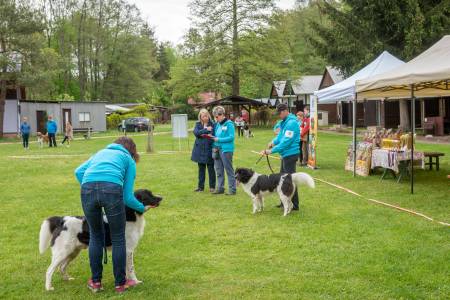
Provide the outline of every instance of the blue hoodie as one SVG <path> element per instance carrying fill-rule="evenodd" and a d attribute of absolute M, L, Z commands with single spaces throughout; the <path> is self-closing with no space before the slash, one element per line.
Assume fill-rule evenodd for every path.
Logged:
<path fill-rule="evenodd" d="M 57 132 L 57 123 L 53 120 L 49 120 L 46 125 L 47 129 L 47 131 L 49 134 L 53 134 Z"/>
<path fill-rule="evenodd" d="M 121 145 L 112 143 L 104 149 L 99 151 L 75 170 L 75 176 L 81 185 L 88 182 L 94 182 L 99 181 L 115 183 L 121 185 L 123 188 L 123 197 L 125 205 L 139 212 L 144 212 L 144 205 L 135 198 L 133 191 L 134 184 L 136 173 L 136 164 L 128 151 Z"/>
<path fill-rule="evenodd" d="M 223 153 L 230 152 L 234 152 L 234 148 L 235 130 L 234 124 L 231 120 L 225 119 L 223 121 L 219 123 L 220 122 L 215 123 L 214 130 L 214 136 L 218 138 L 218 141 L 213 144 L 213 147 L 216 147 L 220 149 Z"/>
<path fill-rule="evenodd" d="M 31 129 L 30 125 L 26 122 L 25 122 L 21 124 L 20 129 L 21 134 L 29 134 Z"/>
<path fill-rule="evenodd" d="M 273 139 L 272 143 L 275 145 L 272 149 L 272 153 L 279 153 L 283 157 L 294 155 L 297 155 L 301 152 L 299 151 L 300 135 L 299 124 L 297 118 L 293 114 L 289 114 L 280 124 L 280 131 L 277 136 Z"/>

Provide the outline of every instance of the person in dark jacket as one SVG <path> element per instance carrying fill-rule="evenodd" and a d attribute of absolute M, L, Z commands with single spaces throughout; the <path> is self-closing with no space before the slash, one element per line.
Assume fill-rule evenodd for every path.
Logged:
<path fill-rule="evenodd" d="M 27 117 L 25 117 L 24 116 L 23 121 L 20 127 L 20 131 L 22 138 L 23 142 L 23 146 L 25 150 L 28 150 L 29 146 L 29 137 L 31 128 L 27 121 L 28 121 Z"/>
<path fill-rule="evenodd" d="M 200 192 L 204 190 L 206 174 L 205 175 L 206 168 L 208 169 L 209 183 L 209 187 L 211 192 L 215 190 L 216 182 L 216 176 L 214 168 L 214 162 L 212 158 L 212 147 L 213 141 L 211 138 L 213 132 L 214 126 L 209 113 L 205 108 L 199 111 L 198 120 L 196 123 L 193 132 L 196 138 L 192 152 L 191 160 L 198 163 L 198 185 L 195 192 Z"/>

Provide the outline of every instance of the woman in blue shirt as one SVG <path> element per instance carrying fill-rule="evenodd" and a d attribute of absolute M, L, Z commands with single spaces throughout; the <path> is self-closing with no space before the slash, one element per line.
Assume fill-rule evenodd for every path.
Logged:
<path fill-rule="evenodd" d="M 116 291 L 123 292 L 126 288 L 126 257 L 125 226 L 126 222 L 125 213 L 125 205 L 141 213 L 148 209 L 134 197 L 133 189 L 136 173 L 136 163 L 139 158 L 134 141 L 128 137 L 120 137 L 114 143 L 99 151 L 76 169 L 75 174 L 81 185 L 81 199 L 83 210 L 89 225 L 90 234 L 89 251 L 89 257 L 92 277 L 88 282 L 88 288 L 95 292 L 103 289 L 101 284 L 102 274 L 102 264 L 104 241 L 104 234 L 102 208 L 105 212 L 110 228 L 112 247 L 112 257 Z"/>

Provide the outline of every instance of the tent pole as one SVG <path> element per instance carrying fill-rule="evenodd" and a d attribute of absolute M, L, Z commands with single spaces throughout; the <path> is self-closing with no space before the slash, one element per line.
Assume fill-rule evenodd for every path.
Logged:
<path fill-rule="evenodd" d="M 353 128 L 353 177 L 357 176 L 356 175 L 356 108 L 357 110 L 356 99 L 357 95 L 355 92 L 355 97 L 353 101 L 353 118 L 352 122 Z"/>
<path fill-rule="evenodd" d="M 414 84 L 412 84 L 411 87 L 411 133 L 412 137 L 411 154 L 411 181 L 410 179 L 411 187 L 411 194 L 415 193 L 414 192 L 414 145 L 415 125 L 415 107 L 414 88 Z"/>

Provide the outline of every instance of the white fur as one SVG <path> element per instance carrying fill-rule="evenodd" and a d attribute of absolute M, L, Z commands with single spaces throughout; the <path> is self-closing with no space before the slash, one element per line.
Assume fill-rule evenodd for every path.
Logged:
<path fill-rule="evenodd" d="M 251 198 L 253 203 L 253 215 L 257 212 L 262 212 L 264 205 L 264 196 L 270 194 L 271 192 L 267 190 L 265 191 L 260 191 L 257 195 L 253 194 L 251 190 L 258 178 L 261 174 L 254 172 L 253 176 L 250 179 L 247 183 L 241 183 L 244 190 Z M 284 195 L 281 189 L 282 185 L 287 174 L 281 177 L 276 189 L 284 208 L 283 216 L 287 216 L 291 212 L 293 207 L 292 199 L 294 192 L 290 195 Z M 295 186 L 306 185 L 311 188 L 315 187 L 314 179 L 306 173 L 299 172 L 297 173 L 291 174 L 293 183 Z"/>
<path fill-rule="evenodd" d="M 51 248 L 52 254 L 52 260 L 50 265 L 47 270 L 46 275 L 45 287 L 47 291 L 53 290 L 52 281 L 52 277 L 55 270 L 59 267 L 64 280 L 72 280 L 73 278 L 68 275 L 66 270 L 69 263 L 78 256 L 79 252 L 87 247 L 78 240 L 77 235 L 82 232 L 82 220 L 75 217 L 66 216 L 64 219 L 67 230 L 63 230 L 56 239 L 54 244 Z M 137 278 L 134 269 L 133 253 L 144 233 L 145 221 L 144 215 L 136 214 L 136 222 L 126 222 L 125 234 L 126 240 L 126 252 L 127 256 L 126 273 L 127 279 L 136 281 L 136 283 L 142 283 Z M 39 243 L 39 250 L 42 255 L 49 246 L 52 238 L 52 234 L 50 231 L 49 223 L 46 219 L 41 225 Z"/>

